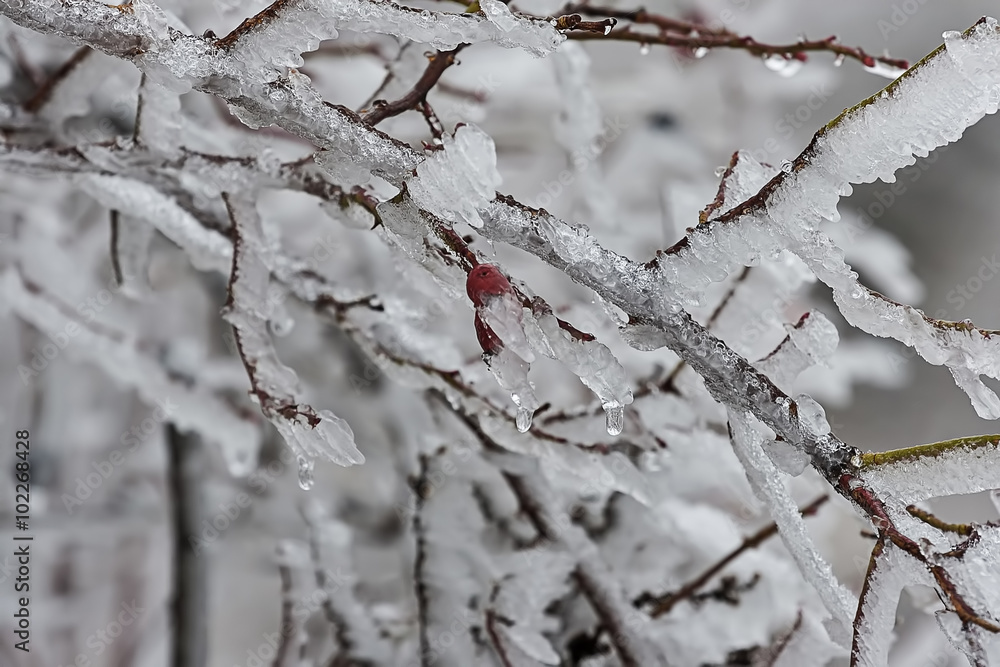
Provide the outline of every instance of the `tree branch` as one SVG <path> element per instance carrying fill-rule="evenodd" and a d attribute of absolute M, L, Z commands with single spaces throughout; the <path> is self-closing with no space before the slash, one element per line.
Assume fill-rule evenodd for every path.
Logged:
<path fill-rule="evenodd" d="M 395 101 L 387 102 L 377 100 L 371 105 L 375 108 L 366 113 L 362 114 L 362 119 L 371 126 L 375 126 L 384 120 L 425 104 L 427 95 L 438 82 L 445 71 L 456 62 L 456 55 L 468 45 L 463 44 L 449 51 L 437 51 L 428 58 L 428 65 L 420 78 L 414 86 L 407 94 Z"/>

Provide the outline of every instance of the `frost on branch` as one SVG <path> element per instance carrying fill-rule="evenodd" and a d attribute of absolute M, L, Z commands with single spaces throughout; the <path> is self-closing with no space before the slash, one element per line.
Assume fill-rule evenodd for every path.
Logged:
<path fill-rule="evenodd" d="M 703 225 L 657 259 L 662 279 L 675 286 L 683 304 L 697 303 L 709 280 L 719 280 L 740 266 L 755 263 L 762 257 L 786 247 L 800 257 L 819 279 L 832 288 L 834 299 L 849 323 L 867 332 L 896 339 L 913 347 L 929 362 L 949 367 L 958 385 L 969 394 L 980 417 L 1000 418 L 1000 399 L 978 379 L 981 374 L 1000 379 L 996 340 L 990 333 L 962 324 L 934 320 L 912 307 L 890 301 L 859 283 L 856 275 L 843 260 L 843 252 L 818 229 L 824 220 L 838 221 L 837 200 L 851 191 L 851 183 L 894 180 L 894 171 L 914 163 L 914 156 L 925 156 L 933 149 L 958 139 L 966 127 L 989 113 L 996 113 L 1000 91 L 1000 68 L 994 55 L 1000 48 L 1000 36 L 994 19 L 984 19 L 965 33 L 948 33 L 945 45 L 878 95 L 847 111 L 820 131 L 805 152 L 745 203 Z M 749 171 L 759 170 L 761 186 L 766 174 L 746 157 Z"/>
<path fill-rule="evenodd" d="M 452 49 L 459 45 L 491 41 L 508 48 L 522 48 L 538 56 L 544 55 L 554 50 L 564 38 L 549 22 L 514 15 L 501 3 L 486 3 L 482 10 L 486 16 L 411 9 L 386 0 L 280 0 L 246 21 L 229 35 L 219 41 L 219 45 L 238 54 L 250 77 L 272 78 L 277 75 L 272 68 L 302 67 L 301 53 L 316 50 L 321 41 L 336 38 L 341 30 L 392 35 L 442 50 Z"/>
<path fill-rule="evenodd" d="M 496 154 L 492 139 L 476 126 L 467 125 L 459 128 L 452 137 L 445 136 L 443 150 L 432 153 L 417 168 L 417 177 L 407 180 L 407 187 L 414 202 L 421 208 L 445 220 L 452 222 L 464 222 L 474 227 L 482 227 L 479 211 L 487 206 L 494 198 L 501 181 L 500 175 L 496 170 Z"/>
<path fill-rule="evenodd" d="M 851 620 L 856 604 L 851 594 L 835 577 L 829 565 L 818 552 L 795 505 L 787 491 L 784 477 L 765 454 L 763 447 L 765 440 L 750 416 L 730 412 L 730 424 L 735 452 L 746 470 L 747 478 L 756 495 L 768 508 L 770 514 L 774 519 L 784 543 L 801 569 L 806 580 L 814 586 L 832 618 L 831 638 L 845 646 L 851 633 Z"/>
<path fill-rule="evenodd" d="M 879 664 L 888 652 L 896 604 L 905 582 L 933 587 L 945 635 L 976 664 L 996 630 L 996 531 L 992 525 L 947 524 L 911 502 L 996 487 L 996 438 L 965 439 L 885 455 L 862 454 L 830 431 L 823 409 L 808 395 L 793 396 L 801 373 L 835 359 L 838 333 L 802 290 L 818 277 L 853 325 L 914 344 L 929 360 L 948 365 L 989 413 L 977 376 L 997 364 L 991 333 L 923 317 L 861 285 L 825 231 L 850 183 L 888 176 L 911 158 L 955 137 L 993 102 L 996 30 L 987 20 L 819 133 L 806 153 L 778 169 L 738 152 L 723 174 L 717 197 L 694 219 L 686 238 L 656 257 L 637 229 L 656 228 L 657 219 L 623 197 L 614 254 L 595 232 L 499 194 L 499 167 L 511 176 L 505 188 L 527 186 L 511 166 L 590 152 L 602 127 L 595 94 L 602 73 L 579 47 L 562 45 L 556 56 L 556 92 L 529 96 L 563 111 L 555 135 L 512 142 L 496 115 L 483 121 L 493 137 L 468 122 L 464 101 L 436 115 L 439 100 L 475 100 L 475 112 L 494 113 L 468 81 L 457 76 L 421 90 L 423 46 L 463 48 L 466 72 L 484 41 L 550 54 L 563 39 L 591 32 L 609 42 L 638 32 L 593 30 L 613 22 L 557 16 L 554 25 L 496 0 L 482 0 L 463 13 L 417 11 L 390 2 L 276 2 L 222 39 L 196 35 L 151 2 L 0 2 L 0 11 L 17 22 L 131 61 L 142 72 L 135 126 L 110 141 L 92 140 L 65 130 L 100 113 L 81 98 L 109 59 L 83 54 L 35 105 L 3 100 L 0 165 L 24 186 L 31 178 L 64 179 L 109 210 L 115 223 L 111 249 L 86 217 L 25 205 L 5 231 L 50 230 L 59 243 L 88 259 L 91 268 L 110 258 L 131 290 L 126 274 L 149 275 L 150 291 L 220 295 L 217 273 L 231 276 L 226 318 L 233 325 L 253 396 L 298 456 L 289 460 L 305 489 L 323 475 L 321 499 L 337 517 L 308 512 L 311 562 L 291 540 L 279 564 L 285 608 L 294 598 L 319 592 L 327 632 L 295 619 L 280 665 L 322 653 L 316 638 L 327 636 L 333 655 L 325 663 L 821 665 L 853 648 L 856 664 Z M 257 452 L 255 432 L 194 361 L 171 349 L 159 369 L 140 347 L 95 329 L 66 355 L 93 361 L 149 398 L 150 388 L 188 393 L 188 425 L 209 438 L 223 438 L 227 462 Z M 792 499 L 820 485 L 838 491 L 876 534 L 877 546 L 859 612 L 819 552 L 846 508 L 817 528 L 815 539 L 805 529 L 816 503 L 800 508 Z M 346 422 L 305 405 L 297 376 L 278 359 L 267 329 L 288 319 L 280 302 L 287 294 L 309 311 L 288 349 L 327 396 L 350 383 L 353 426 L 375 434 L 365 467 L 315 470 L 314 458 L 362 461 Z M 0 244 L 14 311 L 37 329 L 24 337 L 53 333 L 72 318 L 50 320 L 19 255 L 44 255 Z M 873 241 L 857 265 L 893 298 L 917 297 L 898 247 Z M 598 223 L 610 203 L 595 165 L 573 161 L 578 185 L 565 210 L 587 210 Z M 606 10 L 660 28 L 659 41 L 683 47 L 684 41 L 730 39 L 724 31 L 693 34 L 690 24 L 627 9 Z M 346 56 L 385 58 L 383 34 L 410 40 L 383 90 Z M 563 274 L 543 289 L 550 306 L 499 266 L 535 282 L 541 260 Z M 538 371 L 540 357 L 554 358 L 580 379 L 597 400 L 574 383 Z M 380 94 L 393 100 L 399 138 L 378 130 Z M 319 90 L 371 100 L 359 115 Z M 253 203 L 280 209 L 266 235 Z M 368 46 L 343 40 L 343 30 L 376 35 Z M 493 283 L 471 288 L 476 270 L 493 267 Z M 213 112 L 214 95 L 244 126 Z M 460 620 L 445 655 L 430 657 Z"/>
<path fill-rule="evenodd" d="M 238 349 L 251 380 L 253 396 L 259 404 L 263 413 L 274 425 L 299 460 L 301 483 L 305 489 L 311 486 L 311 460 L 320 457 L 343 466 L 364 463 L 364 458 L 355 445 L 353 432 L 347 422 L 327 410 L 317 412 L 310 406 L 300 402 L 301 390 L 296 372 L 279 361 L 266 325 L 272 316 L 273 306 L 270 302 L 270 271 L 264 257 L 272 251 L 267 244 L 258 214 L 253 203 L 229 196 L 225 198 L 232 218 L 235 242 L 228 300 L 223 315 L 232 324 Z"/>

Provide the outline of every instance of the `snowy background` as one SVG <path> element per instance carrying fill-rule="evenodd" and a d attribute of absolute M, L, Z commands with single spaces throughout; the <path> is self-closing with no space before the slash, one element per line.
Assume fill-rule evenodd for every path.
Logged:
<path fill-rule="evenodd" d="M 439 408 L 374 367 L 350 338 L 295 300 L 280 300 L 270 323 L 280 359 L 297 372 L 312 404 L 347 419 L 366 464 L 344 468 L 319 459 L 310 474 L 245 397 L 248 384 L 220 309 L 226 301 L 227 271 L 199 273 L 187 255 L 161 236 L 152 240 L 148 297 L 137 301 L 116 286 L 108 256 L 108 210 L 116 201 L 100 183 L 4 172 L 0 179 L 0 257 L 83 316 L 125 333 L 172 383 L 208 386 L 220 409 L 264 434 L 252 474 L 232 476 L 240 454 L 204 444 L 187 449 L 205 523 L 193 545 L 206 601 L 207 666 L 267 665 L 283 602 L 278 562 L 305 577 L 310 525 L 334 516 L 330 572 L 364 584 L 362 597 L 377 628 L 403 649 L 383 664 L 416 664 L 398 656 L 415 655 L 407 478 L 413 453 L 453 442 Z M 568 220 L 587 222 L 600 243 L 641 263 L 677 240 L 717 192 L 719 169 L 738 148 L 775 167 L 799 154 L 817 129 L 888 82 L 850 59 L 836 65 L 832 54 L 812 53 L 803 67 L 776 71 L 745 51 L 718 49 L 703 55 L 657 46 L 587 42 L 589 88 L 599 111 L 603 151 L 560 185 L 573 132 L 560 127 L 560 113 L 585 110 L 588 99 L 573 99 L 572 63 L 486 43 L 462 51 L 429 100 L 450 133 L 456 122 L 474 123 L 494 139 L 502 192 Z M 173 551 L 169 451 L 190 445 L 135 388 L 145 371 L 108 371 L 68 350 L 28 377 L 18 370 L 47 342 L 37 327 L 0 309 L 0 442 L 13 470 L 13 430 L 32 429 L 33 653 L 27 658 L 10 646 L 11 562 L 2 555 L 0 666 L 156 667 L 169 664 Z M 937 317 L 1000 329 L 1000 263 L 1000 187 L 1000 124 L 989 116 L 953 144 L 908 169 L 901 195 L 882 182 L 857 187 L 841 204 L 841 228 L 861 230 L 841 243 L 863 283 Z M 840 347 L 827 367 L 807 370 L 795 386 L 823 404 L 836 435 L 861 449 L 879 451 L 998 430 L 980 418 L 945 368 L 927 365 L 901 345 L 855 332 L 838 315 L 825 287 L 774 305 L 776 315 L 794 321 L 811 306 L 821 309 L 840 331 Z M 257 208 L 291 254 L 309 259 L 347 295 L 381 294 L 407 331 L 400 348 L 445 367 L 466 367 L 479 384 L 494 382 L 482 364 L 464 293 L 426 298 L 432 281 L 389 250 L 368 226 L 301 193 L 262 189 Z M 914 62 L 938 46 L 943 30 L 964 29 L 997 9 L 989 2 L 793 2 L 789 0 L 723 0 L 686 3 L 647 2 L 649 11 L 710 23 L 725 15 L 732 30 L 775 44 L 836 34 L 842 43 Z M 794 607 L 821 609 L 777 538 L 733 567 L 742 581 L 765 571 L 768 582 L 752 589 L 742 610 L 720 603 L 702 619 L 666 622 L 662 642 L 676 648 L 671 665 L 740 664 L 729 642 L 763 643 L 795 620 Z M 658 588 L 678 587 L 767 520 L 760 507 L 740 515 L 750 494 L 738 463 L 690 459 L 691 470 L 670 473 L 686 505 L 665 510 L 678 537 Z M 140 75 L 130 63 L 95 54 L 41 113 L 57 133 L 38 137 L 35 145 L 95 144 L 132 133 Z M 346 32 L 306 58 L 302 68 L 325 99 L 358 110 L 370 100 L 392 58 L 405 82 L 424 69 L 426 45 L 412 44 L 401 58 L 393 39 Z M 610 345 L 634 380 L 674 361 L 670 352 L 641 353 L 619 342 L 614 322 L 589 291 L 522 252 L 477 238 L 470 247 L 497 262 L 553 305 L 558 315 Z M 313 147 L 273 128 L 251 131 L 208 95 L 195 91 L 181 96 L 187 147 L 278 162 L 307 157 Z M 41 37 L 0 18 L 0 102 L 21 105 L 32 93 L 17 58 L 51 73 L 77 48 L 55 37 Z M 840 580 L 859 592 L 872 545 L 847 503 L 835 497 L 808 526 Z M 891 666 L 966 665 L 921 607 L 935 601 L 903 595 Z M 161 1 L 195 33 L 226 34 L 265 3 Z M 561 408 L 589 404 L 592 395 L 561 366 L 543 360 L 532 373 L 538 397 Z M 993 520 L 997 513 L 985 494 L 934 501 L 933 508 L 946 521 Z M 307 657 L 318 665 L 335 644 L 319 598 L 307 597 Z M 378 128 L 416 147 L 430 138 L 421 115 L 410 112 L 383 122 Z M 804 504 L 825 488 L 816 474 L 793 479 L 793 495 Z M 646 530 L 638 518 L 604 548 L 630 550 Z M 571 433 L 582 442 L 608 442 L 601 415 Z M 99 635 L 135 607 L 141 609 L 118 637 L 106 642 Z M 633 586 L 642 591 L 654 566 L 638 558 Z M 604 489 L 587 506 L 586 520 L 599 525 Z M 559 3 L 525 0 L 523 7 L 539 14 L 555 11 Z M 4 512 L 15 481 L 0 481 Z M 724 429 L 706 448 L 729 448 Z M 436 664 L 463 664 L 447 651 Z M 879 209 L 874 228 L 858 220 Z M 401 335 L 366 323 L 384 339 Z M 402 85 L 383 97 L 394 100 L 409 88 Z M 681 650 L 685 634 L 698 649 Z M 86 479 L 110 469 L 94 486 Z"/>

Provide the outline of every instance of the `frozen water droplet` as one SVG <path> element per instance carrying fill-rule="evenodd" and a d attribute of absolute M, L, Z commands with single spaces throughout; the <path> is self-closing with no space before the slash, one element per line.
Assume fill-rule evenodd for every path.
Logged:
<path fill-rule="evenodd" d="M 780 167 L 781 171 L 787 174 L 791 173 L 793 169 L 793 162 L 789 160 L 782 160 Z"/>
<path fill-rule="evenodd" d="M 301 489 L 308 491 L 313 487 L 314 483 L 313 471 L 315 465 L 313 460 L 309 459 L 301 455 L 297 458 L 298 464 L 298 483 Z"/>
<path fill-rule="evenodd" d="M 604 35 L 606 36 L 610 33 L 617 23 L 617 20 L 613 18 L 608 19 L 604 29 Z"/>
<path fill-rule="evenodd" d="M 763 61 L 768 70 L 779 72 L 787 66 L 788 59 L 779 54 L 771 54 L 763 57 Z"/>
<path fill-rule="evenodd" d="M 794 76 L 802 67 L 804 63 L 800 60 L 795 58 L 785 60 L 785 66 L 778 71 L 779 75 L 786 78 Z"/>
<path fill-rule="evenodd" d="M 718 166 L 714 171 L 715 178 L 716 177 L 722 177 L 728 168 L 724 166 Z"/>
<path fill-rule="evenodd" d="M 695 59 L 700 59 L 704 57 L 708 54 L 709 50 L 707 47 L 698 47 L 693 50 L 692 54 Z"/>
<path fill-rule="evenodd" d="M 840 67 L 844 62 L 846 58 L 845 54 L 838 54 L 833 63 L 835 67 Z"/>
<path fill-rule="evenodd" d="M 518 408 L 516 416 L 516 426 L 519 432 L 524 433 L 530 429 L 532 422 L 533 415 L 532 411 L 526 408 Z"/>
<path fill-rule="evenodd" d="M 650 52 L 651 48 L 650 44 L 646 43 L 641 43 L 639 51 L 641 55 L 646 55 Z"/>
<path fill-rule="evenodd" d="M 294 328 L 295 320 L 286 314 L 288 313 L 282 313 L 283 317 L 277 317 L 273 319 L 269 320 L 268 324 L 272 334 L 278 337 L 283 337 L 289 335 Z"/>
<path fill-rule="evenodd" d="M 616 404 L 608 404 L 604 406 L 606 414 L 606 419 L 607 431 L 609 435 L 614 436 L 620 435 L 624 427 L 624 406 Z"/>
<path fill-rule="evenodd" d="M 763 449 L 771 460 L 779 469 L 788 474 L 794 476 L 800 475 L 808 465 L 810 460 L 808 454 L 784 441 L 771 440 L 763 444 Z"/>
<path fill-rule="evenodd" d="M 801 393 L 795 400 L 798 408 L 798 415 L 800 424 L 806 432 L 816 438 L 830 434 L 830 427 L 822 406 L 809 396 Z"/>

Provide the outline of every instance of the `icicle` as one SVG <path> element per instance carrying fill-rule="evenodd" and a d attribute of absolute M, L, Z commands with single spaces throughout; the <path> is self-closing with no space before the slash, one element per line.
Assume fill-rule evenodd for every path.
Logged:
<path fill-rule="evenodd" d="M 519 432 L 524 433 L 530 430 L 533 417 L 533 412 L 527 408 L 519 406 L 516 415 L 516 426 Z"/>
<path fill-rule="evenodd" d="M 421 208 L 451 222 L 465 222 L 474 227 L 482 227 L 479 210 L 485 208 L 495 197 L 502 180 L 496 168 L 496 155 L 493 140 L 479 128 L 471 125 L 464 125 L 455 132 L 454 137 L 445 136 L 444 149 L 433 153 L 417 167 L 417 176 L 409 178 L 407 182 L 411 198 Z"/>
<path fill-rule="evenodd" d="M 228 301 L 223 316 L 233 326 L 241 356 L 250 376 L 253 387 L 252 395 L 258 399 L 263 414 L 272 422 L 296 456 L 314 458 L 320 456 L 339 465 L 346 466 L 363 463 L 364 457 L 355 445 L 353 433 L 348 423 L 328 410 L 318 411 L 299 401 L 301 390 L 296 372 L 280 362 L 266 329 L 266 323 L 274 308 L 274 303 L 269 298 L 270 273 L 269 264 L 273 264 L 273 250 L 266 242 L 259 216 L 253 203 L 228 195 L 224 198 L 234 224 L 236 238 Z"/>
<path fill-rule="evenodd" d="M 311 490 L 314 484 L 314 480 L 313 473 L 315 464 L 313 460 L 309 459 L 302 455 L 297 456 L 298 470 L 298 483 L 301 489 L 307 491 Z"/>
<path fill-rule="evenodd" d="M 769 54 L 762 58 L 765 65 L 769 70 L 780 73 L 788 64 L 789 59 L 782 55 L 778 54 Z"/>
<path fill-rule="evenodd" d="M 852 632 L 852 622 L 856 605 L 850 592 L 836 579 L 829 565 L 818 552 L 810 536 L 796 505 L 789 494 L 783 475 L 766 455 L 762 447 L 765 437 L 757 430 L 755 418 L 748 414 L 728 410 L 734 449 L 745 469 L 748 481 L 759 499 L 765 503 L 778 528 L 783 541 L 797 563 L 804 576 L 816 589 L 834 621 L 834 634 L 832 638 L 843 646 L 849 645 Z"/>
<path fill-rule="evenodd" d="M 602 406 L 606 414 L 606 425 L 608 434 L 612 436 L 617 436 L 622 433 L 624 426 L 624 406 L 616 403 L 607 403 Z"/>

